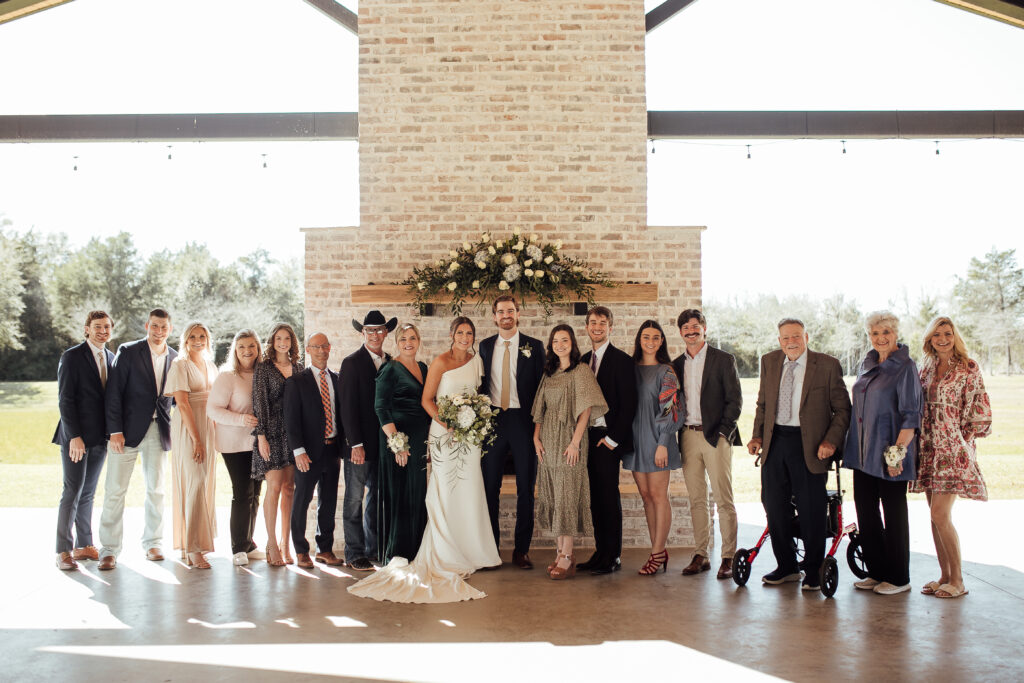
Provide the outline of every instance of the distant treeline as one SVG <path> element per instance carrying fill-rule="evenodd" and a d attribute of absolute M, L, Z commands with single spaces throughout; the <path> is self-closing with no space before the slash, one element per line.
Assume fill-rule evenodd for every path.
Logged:
<path fill-rule="evenodd" d="M 246 326 L 265 334 L 277 320 L 291 323 L 301 336 L 303 324 L 303 270 L 301 260 L 278 261 L 262 248 L 223 266 L 204 245 L 191 243 L 179 251 L 164 250 L 147 257 L 137 252 L 131 235 L 123 232 L 107 239 L 94 238 L 80 248 L 73 248 L 65 234 L 41 235 L 33 231 L 18 234 L 0 219 L 0 362 L 0 381 L 35 381 L 55 379 L 58 359 L 64 349 L 82 340 L 86 312 L 97 308 L 109 312 L 116 325 L 108 348 L 145 335 L 143 327 L 150 309 L 160 307 L 170 311 L 176 333 L 190 320 L 200 320 L 209 325 L 215 337 L 218 362 L 222 361 L 234 332 Z M 171 344 L 178 347 L 177 335 L 172 332 Z"/>

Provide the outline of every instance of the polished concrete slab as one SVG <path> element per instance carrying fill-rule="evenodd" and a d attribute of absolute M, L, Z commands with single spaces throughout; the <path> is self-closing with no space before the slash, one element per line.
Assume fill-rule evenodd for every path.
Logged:
<path fill-rule="evenodd" d="M 371 681 L 671 681 L 695 679 L 890 680 L 1024 680 L 1020 648 L 1024 631 L 1024 550 L 1015 547 L 1014 521 L 1024 512 L 1024 500 L 957 505 L 964 542 L 969 595 L 959 600 L 939 600 L 913 592 L 885 597 L 852 589 L 853 576 L 841 562 L 841 585 L 834 599 L 800 591 L 797 584 L 764 588 L 758 577 L 773 568 L 769 551 L 755 562 L 751 582 L 744 589 L 707 573 L 694 577 L 679 576 L 691 553 L 673 548 L 668 572 L 649 579 L 635 574 L 646 553 L 627 551 L 622 572 L 602 577 L 583 575 L 566 582 L 549 581 L 541 568 L 528 573 L 507 565 L 501 571 L 476 574 L 471 583 L 489 594 L 484 600 L 446 605 L 398 605 L 355 598 L 343 590 L 359 576 L 344 569 L 271 568 L 262 562 L 235 569 L 226 554 L 213 555 L 211 571 L 191 570 L 177 561 L 147 562 L 130 542 L 117 570 L 100 573 L 88 562 L 77 572 L 61 573 L 52 564 L 53 510 L 0 509 L 8 560 L 0 568 L 0 640 L 2 647 L 1 680 L 150 681 L 293 681 L 327 677 Z M 914 587 L 936 577 L 923 502 L 912 502 Z M 764 521 L 758 505 L 742 505 L 740 544 L 754 544 Z M 125 539 L 138 538 L 141 511 L 129 510 Z M 543 567 L 550 551 L 539 551 L 533 559 Z"/>

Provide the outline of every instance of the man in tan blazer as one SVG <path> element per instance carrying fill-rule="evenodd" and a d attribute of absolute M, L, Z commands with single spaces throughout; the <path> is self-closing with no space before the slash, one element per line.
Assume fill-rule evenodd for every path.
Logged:
<path fill-rule="evenodd" d="M 794 547 L 791 526 L 792 513 L 791 500 L 795 500 L 805 552 L 803 590 L 820 590 L 820 567 L 824 559 L 827 505 L 826 482 L 831 458 L 844 440 L 850 422 L 851 406 L 840 363 L 836 358 L 807 349 L 809 338 L 802 321 L 787 317 L 778 324 L 780 348 L 761 357 L 760 382 L 752 437 L 747 446 L 751 455 L 759 455 L 762 462 L 762 500 L 766 513 L 773 552 L 777 561 L 777 568 L 762 578 L 764 583 L 774 585 L 801 579 Z"/>

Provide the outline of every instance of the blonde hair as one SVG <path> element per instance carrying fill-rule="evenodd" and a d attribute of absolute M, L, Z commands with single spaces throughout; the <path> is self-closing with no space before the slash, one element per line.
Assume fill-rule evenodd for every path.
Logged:
<path fill-rule="evenodd" d="M 922 350 L 928 355 L 933 357 L 937 357 L 937 353 L 930 340 L 940 326 L 947 325 L 951 327 L 953 334 L 953 356 L 964 361 L 968 361 L 968 353 L 966 345 L 953 322 L 948 316 L 937 316 L 927 326 L 923 336 Z"/>
<path fill-rule="evenodd" d="M 256 342 L 257 348 L 257 354 L 254 363 L 258 361 L 262 354 L 262 344 L 256 332 L 251 329 L 244 329 L 239 331 L 235 334 L 231 344 L 228 357 L 222 369 L 230 371 L 237 374 L 242 369 L 239 363 L 237 355 L 237 346 L 239 342 L 244 339 L 252 339 Z"/>
<path fill-rule="evenodd" d="M 196 328 L 201 328 L 205 331 L 207 338 L 206 350 L 202 353 L 203 357 L 212 360 L 213 356 L 212 337 L 212 333 L 207 325 L 198 321 L 194 321 L 186 325 L 181 335 L 179 345 L 179 352 L 187 354 L 187 339 Z"/>
<path fill-rule="evenodd" d="M 393 334 L 396 345 L 398 344 L 400 338 L 404 332 L 410 329 L 414 331 L 417 337 L 422 343 L 422 336 L 417 326 L 412 323 L 404 323 L 397 326 Z"/>

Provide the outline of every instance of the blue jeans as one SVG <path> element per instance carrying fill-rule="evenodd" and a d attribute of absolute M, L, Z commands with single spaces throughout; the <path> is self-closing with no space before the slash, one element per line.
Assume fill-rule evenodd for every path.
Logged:
<path fill-rule="evenodd" d="M 343 505 L 343 526 L 345 546 L 345 559 L 350 562 L 363 558 L 376 558 L 378 547 L 378 463 L 376 459 L 357 466 L 348 459 L 344 461 L 344 475 L 345 487 Z M 364 490 L 365 492 L 365 512 L 364 509 Z"/>
<path fill-rule="evenodd" d="M 71 552 L 76 547 L 83 547 L 93 545 L 92 529 L 91 525 L 94 497 L 99 478 L 107 453 L 107 443 L 86 448 L 84 456 L 76 463 L 72 462 L 67 445 L 61 446 L 61 458 L 63 473 L 63 488 L 59 505 L 56 539 L 56 553 Z"/>

